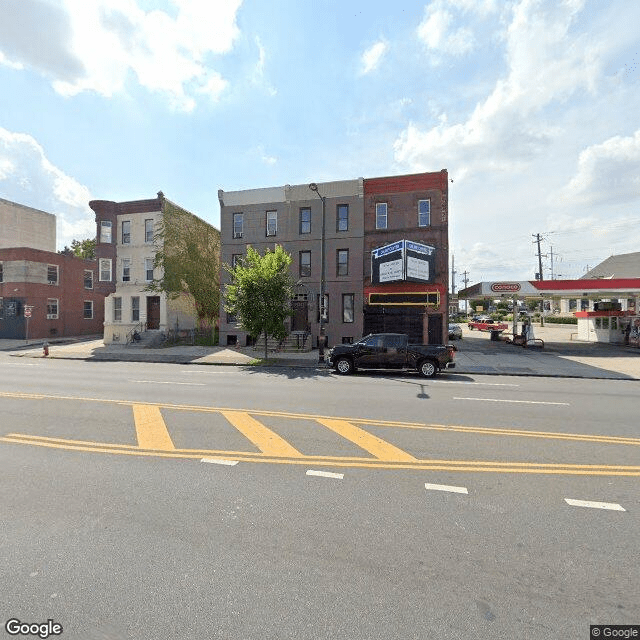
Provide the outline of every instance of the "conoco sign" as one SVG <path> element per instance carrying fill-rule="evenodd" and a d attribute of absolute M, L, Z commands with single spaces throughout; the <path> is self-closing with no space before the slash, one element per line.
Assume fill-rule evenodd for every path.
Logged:
<path fill-rule="evenodd" d="M 520 283 L 493 283 L 491 286 L 491 290 L 494 292 L 516 292 L 520 291 L 521 287 Z"/>

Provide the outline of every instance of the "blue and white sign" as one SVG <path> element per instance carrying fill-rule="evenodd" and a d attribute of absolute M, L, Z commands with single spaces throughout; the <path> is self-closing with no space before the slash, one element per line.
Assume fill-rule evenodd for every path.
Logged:
<path fill-rule="evenodd" d="M 411 241 L 402 240 L 372 250 L 371 257 L 371 276 L 372 284 L 377 284 L 401 281 L 432 282 L 435 274 L 435 260 L 436 248 L 431 246 Z"/>

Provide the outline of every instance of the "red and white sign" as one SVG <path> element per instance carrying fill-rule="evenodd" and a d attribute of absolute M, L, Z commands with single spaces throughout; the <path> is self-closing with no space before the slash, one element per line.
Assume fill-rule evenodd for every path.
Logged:
<path fill-rule="evenodd" d="M 25 318 L 30 318 L 31 316 L 31 309 L 29 308 L 25 308 L 24 313 Z"/>
<path fill-rule="evenodd" d="M 509 292 L 517 292 L 521 290 L 521 286 L 520 283 L 504 283 L 498 282 L 491 285 L 491 290 L 494 292 L 502 292 L 500 293 Z"/>

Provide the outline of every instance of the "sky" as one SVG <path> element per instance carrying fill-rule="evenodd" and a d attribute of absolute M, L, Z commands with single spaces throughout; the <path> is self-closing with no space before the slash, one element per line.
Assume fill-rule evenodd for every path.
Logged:
<path fill-rule="evenodd" d="M 365 0 L 0 0 L 0 197 L 56 214 L 58 248 L 96 234 L 90 199 L 122 201 L 151 198 L 161 189 L 165 196 L 219 228 L 218 191 L 449 170 L 449 249 L 455 258 L 456 288 L 484 280 L 530 280 L 539 269 L 535 234 L 541 234 L 544 278 L 577 278 L 610 255 L 640 251 L 640 4 L 637 0 L 433 0 L 429 2 Z"/>

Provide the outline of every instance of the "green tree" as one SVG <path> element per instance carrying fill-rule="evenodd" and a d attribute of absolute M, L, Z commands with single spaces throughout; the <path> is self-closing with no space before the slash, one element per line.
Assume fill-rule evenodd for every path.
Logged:
<path fill-rule="evenodd" d="M 210 326 L 214 332 L 219 312 L 220 296 L 220 232 L 210 225 L 165 199 L 163 203 L 163 215 L 154 240 L 156 250 L 154 265 L 161 277 L 154 279 L 145 289 L 149 291 L 164 292 L 172 300 L 189 293 L 193 298 L 199 323 Z"/>
<path fill-rule="evenodd" d="M 72 240 L 71 247 L 66 246 L 59 253 L 63 255 L 74 256 L 85 259 L 95 259 L 96 238 L 92 239 L 78 240 Z"/>
<path fill-rule="evenodd" d="M 254 339 L 264 335 L 264 356 L 267 360 L 267 339 L 270 335 L 280 341 L 286 337 L 287 331 L 284 320 L 291 315 L 291 301 L 293 293 L 293 281 L 289 269 L 292 259 L 279 244 L 272 252 L 268 248 L 263 256 L 251 247 L 247 247 L 247 256 L 234 267 L 225 264 L 225 268 L 231 276 L 232 282 L 225 286 L 224 308 L 227 312 L 236 316 L 241 327 Z"/>

